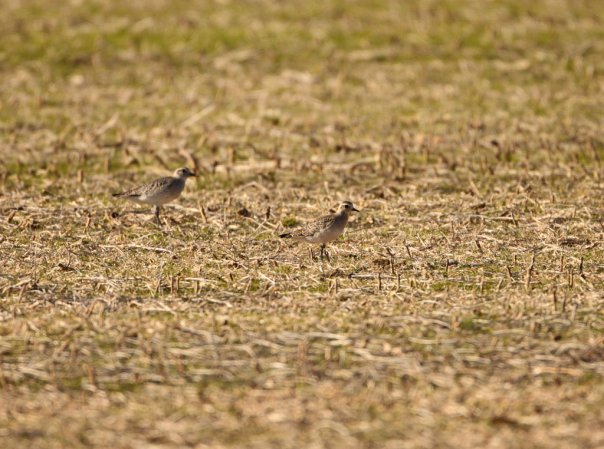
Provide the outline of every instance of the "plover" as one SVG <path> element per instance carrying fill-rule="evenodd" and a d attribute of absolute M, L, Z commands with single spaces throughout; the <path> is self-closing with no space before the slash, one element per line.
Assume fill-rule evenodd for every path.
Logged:
<path fill-rule="evenodd" d="M 182 192 L 189 177 L 194 177 L 197 175 L 187 167 L 176 169 L 172 177 L 163 177 L 121 193 L 116 193 L 112 195 L 116 197 L 125 198 L 140 204 L 149 204 L 154 206 L 154 213 L 157 224 L 161 227 L 161 222 L 159 218 L 161 206 L 178 198 Z"/>
<path fill-rule="evenodd" d="M 350 201 L 344 201 L 340 204 L 336 213 L 323 216 L 295 230 L 279 235 L 282 238 L 291 238 L 297 241 L 302 241 L 312 243 L 321 243 L 320 257 L 322 259 L 325 253 L 326 242 L 327 243 L 336 239 L 343 234 L 351 212 L 359 212 Z"/>

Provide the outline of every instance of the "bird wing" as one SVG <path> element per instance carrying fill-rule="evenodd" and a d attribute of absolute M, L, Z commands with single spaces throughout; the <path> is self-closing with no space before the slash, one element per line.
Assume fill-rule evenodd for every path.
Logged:
<path fill-rule="evenodd" d="M 140 185 L 126 191 L 120 193 L 114 194 L 114 196 L 123 197 L 135 198 L 144 195 L 150 195 L 156 192 L 165 188 L 175 180 L 171 177 L 162 177 L 164 178 L 159 178 L 149 183 Z"/>
<path fill-rule="evenodd" d="M 323 216 L 292 232 L 292 237 L 303 238 L 311 238 L 315 236 L 323 231 L 330 226 L 334 222 L 336 218 L 336 214 L 331 214 Z"/>

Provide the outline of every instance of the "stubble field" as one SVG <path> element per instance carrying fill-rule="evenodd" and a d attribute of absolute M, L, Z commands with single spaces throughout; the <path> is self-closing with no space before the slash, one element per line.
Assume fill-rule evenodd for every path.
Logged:
<path fill-rule="evenodd" d="M 0 18 L 0 438 L 3 448 L 441 448 L 595 448 L 604 446 L 604 133 L 604 6 L 598 1 L 317 1 L 111 1 L 5 0 Z M 110 193 L 168 174 L 183 164 L 199 171 L 180 199 L 165 208 L 163 229 L 153 225 L 150 209 L 113 199 Z M 278 239 L 277 234 L 326 212 L 347 198 L 360 209 L 342 238 L 329 246 L 331 261 L 311 259 L 318 249 Z"/>

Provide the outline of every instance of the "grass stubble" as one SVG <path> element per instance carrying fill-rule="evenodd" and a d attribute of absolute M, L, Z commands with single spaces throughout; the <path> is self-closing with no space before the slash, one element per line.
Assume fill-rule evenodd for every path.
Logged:
<path fill-rule="evenodd" d="M 9 1 L 0 20 L 0 436 L 3 448 L 116 447 L 315 447 L 418 448 L 441 447 L 594 448 L 604 446 L 603 163 L 604 10 L 598 1 L 398 2 L 166 2 L 74 2 L 62 8 L 54 1 Z M 110 193 L 187 163 L 202 174 L 165 213 L 166 226 L 159 230 L 142 208 L 112 201 Z M 362 210 L 341 240 L 331 245 L 332 262 L 311 260 L 306 245 L 280 242 L 276 233 L 331 208 L 341 199 L 352 199 Z"/>

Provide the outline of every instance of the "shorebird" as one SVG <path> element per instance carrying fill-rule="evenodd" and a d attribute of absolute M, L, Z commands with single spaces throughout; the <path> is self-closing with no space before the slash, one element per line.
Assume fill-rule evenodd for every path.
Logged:
<path fill-rule="evenodd" d="M 350 201 L 344 201 L 340 204 L 336 213 L 323 216 L 291 232 L 280 234 L 279 237 L 284 238 L 291 238 L 294 240 L 321 244 L 320 256 L 322 260 L 325 253 L 326 243 L 334 240 L 343 234 L 351 212 L 359 212 Z"/>
<path fill-rule="evenodd" d="M 178 198 L 182 192 L 189 177 L 194 177 L 197 175 L 187 167 L 176 169 L 172 177 L 163 177 L 121 193 L 116 193 L 112 195 L 115 197 L 125 198 L 140 204 L 149 204 L 154 206 L 154 213 L 157 224 L 161 227 L 161 222 L 159 217 L 161 206 Z"/>

